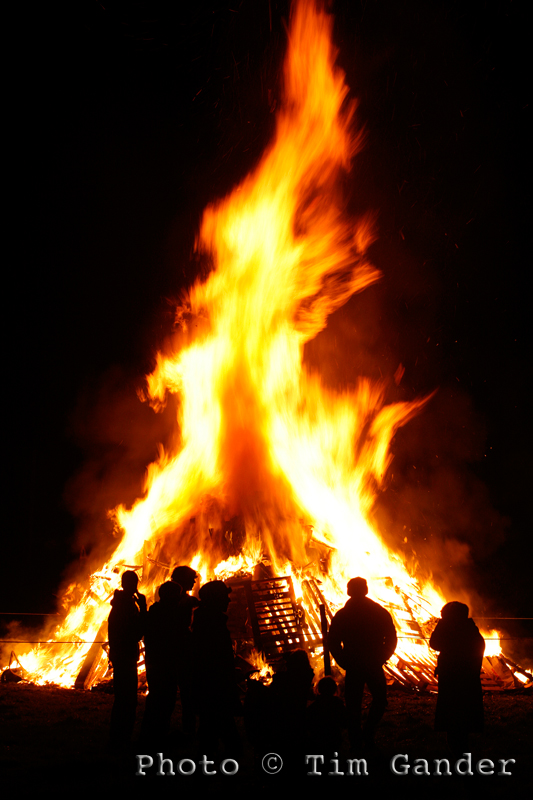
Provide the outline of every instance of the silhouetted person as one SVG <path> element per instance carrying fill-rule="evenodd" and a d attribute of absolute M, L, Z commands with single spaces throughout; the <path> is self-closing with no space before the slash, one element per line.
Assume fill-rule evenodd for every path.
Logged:
<path fill-rule="evenodd" d="M 195 570 L 188 566 L 183 565 L 175 568 L 172 573 L 171 578 L 172 582 L 179 584 L 183 591 L 181 600 L 182 606 L 190 612 L 190 618 L 188 621 L 188 628 L 192 623 L 193 612 L 199 605 L 199 600 L 195 597 L 189 594 L 194 587 L 198 576 Z"/>
<path fill-rule="evenodd" d="M 306 712 L 309 701 L 313 698 L 312 690 L 314 672 L 310 664 L 308 655 L 304 650 L 298 649 L 286 655 L 286 669 L 275 673 L 270 687 L 269 712 L 267 725 L 271 739 L 268 747 L 281 756 L 287 770 L 294 772 L 305 765 L 304 757 L 306 740 Z"/>
<path fill-rule="evenodd" d="M 441 618 L 430 638 L 430 647 L 439 652 L 436 673 L 438 680 L 438 694 L 435 721 L 435 730 L 447 732 L 448 743 L 453 754 L 458 756 L 468 751 L 469 732 L 482 731 L 484 714 L 480 674 L 485 646 L 484 640 L 473 620 L 469 616 L 468 606 L 458 602 L 450 602 L 441 609 Z"/>
<path fill-rule="evenodd" d="M 391 615 L 383 607 L 366 597 L 368 588 L 366 580 L 360 577 L 349 580 L 347 590 L 350 598 L 344 607 L 337 612 L 332 621 L 328 637 L 330 651 L 337 663 L 346 670 L 345 687 L 345 697 L 351 746 L 355 748 L 361 745 L 361 706 L 365 683 L 372 696 L 371 707 L 363 731 L 363 741 L 369 746 L 373 745 L 375 731 L 387 705 L 386 679 L 382 666 L 393 654 L 397 644 L 397 636 Z"/>
<path fill-rule="evenodd" d="M 318 696 L 307 708 L 306 716 L 308 737 L 308 753 L 324 754 L 326 763 L 335 751 L 339 752 L 342 745 L 342 732 L 347 726 L 347 714 L 345 705 L 341 698 L 337 696 L 337 684 L 331 676 L 326 676 L 319 681 L 317 687 Z"/>
<path fill-rule="evenodd" d="M 183 645 L 179 622 L 180 612 L 181 587 L 177 584 L 169 581 L 159 586 L 159 601 L 153 604 L 148 611 L 145 634 L 145 656 L 148 691 L 142 728 L 142 736 L 145 741 L 152 743 L 163 740 L 169 732 L 171 717 L 176 703 L 178 684 L 178 674 L 180 654 Z"/>
<path fill-rule="evenodd" d="M 272 750 L 272 746 L 270 730 L 271 710 L 271 686 L 263 682 L 256 673 L 250 673 L 247 678 L 247 688 L 244 700 L 244 720 L 247 737 L 249 741 L 253 746 L 259 774 L 261 774 L 261 766 L 260 762 L 263 755 Z"/>
<path fill-rule="evenodd" d="M 111 601 L 112 608 L 108 620 L 109 658 L 113 667 L 114 701 L 111 718 L 111 741 L 117 744 L 126 744 L 131 738 L 135 721 L 138 687 L 137 664 L 139 657 L 139 642 L 143 636 L 146 617 L 146 598 L 137 592 L 138 578 L 135 572 L 127 571 L 122 574 L 121 580 L 122 590 L 116 590 Z"/>
<path fill-rule="evenodd" d="M 180 615 L 179 622 L 182 638 L 182 645 L 178 667 L 178 677 L 180 697 L 182 709 L 182 725 L 185 732 L 192 735 L 195 731 L 196 725 L 196 711 L 194 693 L 194 679 L 192 649 L 192 623 L 194 611 L 199 605 L 199 600 L 188 593 L 194 588 L 197 577 L 195 570 L 188 566 L 183 565 L 175 568 L 172 573 L 172 582 L 180 585 L 183 591 L 180 602 Z"/>
<path fill-rule="evenodd" d="M 312 688 L 314 677 L 314 672 L 309 662 L 308 654 L 303 649 L 298 649 L 286 655 L 286 669 L 274 673 L 272 684 L 272 690 L 282 714 L 286 717 L 287 722 L 292 721 L 302 733 L 305 723 L 305 713 L 308 701 L 312 699 Z"/>
<path fill-rule="evenodd" d="M 226 751 L 240 752 L 240 741 L 233 714 L 240 712 L 240 702 L 235 673 L 234 656 L 231 638 L 227 626 L 227 610 L 229 605 L 231 589 L 219 580 L 204 584 L 199 591 L 200 605 L 194 612 L 193 625 L 193 642 L 194 674 L 199 717 L 199 733 L 200 745 L 203 753 L 212 754 L 216 752 L 219 742 L 222 741 Z"/>

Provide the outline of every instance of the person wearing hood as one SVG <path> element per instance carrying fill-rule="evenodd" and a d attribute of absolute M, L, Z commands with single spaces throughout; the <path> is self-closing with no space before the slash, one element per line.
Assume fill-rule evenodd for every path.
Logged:
<path fill-rule="evenodd" d="M 145 596 L 137 592 L 138 578 L 134 571 L 125 571 L 121 578 L 121 590 L 117 589 L 111 601 L 112 608 L 108 620 L 109 659 L 113 668 L 114 701 L 111 718 L 111 740 L 113 744 L 124 745 L 130 741 L 135 721 L 138 685 L 137 664 L 140 652 L 139 642 L 143 638 L 147 609 Z"/>
<path fill-rule="evenodd" d="M 446 604 L 441 611 L 441 618 L 431 635 L 429 644 L 432 649 L 439 652 L 435 674 L 438 679 L 438 694 L 435 721 L 435 731 L 446 731 L 449 746 L 453 754 L 459 756 L 468 751 L 469 733 L 483 730 L 484 715 L 482 690 L 480 674 L 485 646 L 484 640 L 473 619 L 469 618 L 469 609 L 467 605 L 455 601 Z"/>

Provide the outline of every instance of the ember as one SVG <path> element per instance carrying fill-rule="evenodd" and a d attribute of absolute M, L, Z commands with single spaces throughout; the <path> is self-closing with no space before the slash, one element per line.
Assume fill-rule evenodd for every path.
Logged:
<path fill-rule="evenodd" d="M 303 346 L 326 326 L 328 315 L 381 277 L 366 255 L 376 233 L 371 214 L 355 221 L 342 216 L 338 183 L 363 143 L 354 129 L 355 104 L 349 100 L 343 73 L 335 65 L 331 19 L 309 0 L 300 0 L 294 6 L 284 73 L 284 103 L 278 114 L 275 135 L 258 166 L 229 196 L 205 209 L 196 248 L 210 259 L 213 268 L 205 281 L 197 280 L 176 315 L 176 332 L 148 378 L 144 399 L 159 411 L 172 395 L 177 401 L 176 442 L 148 467 L 145 492 L 130 509 L 121 505 L 111 512 L 122 537 L 112 557 L 84 583 L 82 600 L 73 605 L 51 641 L 73 641 L 57 655 L 44 645 L 18 656 L 26 675 L 37 681 L 88 687 L 104 677 L 108 668 L 105 650 L 91 642 L 105 641 L 109 601 L 125 568 L 136 570 L 149 601 L 177 564 L 190 564 L 205 580 L 224 579 L 242 592 L 242 603 L 235 602 L 233 637 L 241 654 L 253 661 L 252 647 L 272 660 L 285 650 L 301 646 L 320 656 L 324 624 L 345 603 L 347 579 L 360 574 L 368 578 L 371 597 L 387 607 L 394 619 L 401 643 L 386 668 L 390 681 L 433 689 L 435 657 L 426 644 L 445 598 L 436 586 L 421 582 L 381 539 L 373 514 L 374 500 L 391 463 L 390 444 L 395 432 L 423 409 L 430 397 L 386 405 L 386 385 L 361 377 L 355 389 L 336 394 L 303 364 Z M 514 665 L 502 658 L 497 645 L 485 658 L 485 686 L 514 685 Z"/>

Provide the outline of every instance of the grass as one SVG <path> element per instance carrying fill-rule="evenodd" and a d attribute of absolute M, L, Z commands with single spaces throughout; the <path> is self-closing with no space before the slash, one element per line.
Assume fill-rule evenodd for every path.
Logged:
<path fill-rule="evenodd" d="M 272 797 L 278 793 L 277 787 L 303 789 L 312 795 L 371 796 L 382 790 L 401 797 L 430 793 L 434 796 L 460 798 L 480 793 L 485 797 L 531 797 L 533 765 L 533 694 L 529 692 L 485 693 L 485 732 L 471 738 L 472 762 L 486 757 L 497 764 L 499 759 L 516 759 L 511 776 L 446 777 L 412 775 L 414 759 L 425 759 L 433 772 L 433 759 L 448 757 L 445 735 L 433 731 L 436 696 L 389 688 L 389 706 L 379 729 L 376 754 L 367 757 L 368 776 L 320 777 L 307 777 L 305 768 L 297 778 L 282 774 L 270 779 L 260 770 L 254 772 L 254 753 L 246 738 L 242 719 L 238 721 L 244 743 L 238 776 L 220 778 L 203 776 L 199 767 L 194 777 L 179 776 L 163 781 L 159 775 L 153 780 L 155 769 L 145 777 L 136 776 L 135 756 L 145 699 L 140 695 L 131 754 L 116 754 L 108 745 L 109 721 L 114 696 L 102 691 L 85 692 L 49 686 L 41 687 L 28 684 L 1 683 L 0 688 L 0 735 L 2 788 L 36 785 L 45 786 L 137 790 L 144 795 L 149 785 L 151 794 L 176 793 L 180 789 L 196 786 L 202 794 L 219 791 L 221 780 L 226 789 L 240 788 L 244 792 L 265 790 Z M 183 740 L 179 732 L 181 711 L 178 702 L 173 719 L 173 733 L 166 754 L 175 761 L 188 756 L 197 762 L 200 757 L 195 742 Z M 409 775 L 395 776 L 390 772 L 390 759 L 396 754 L 406 754 L 411 768 Z M 339 756 L 339 770 L 344 771 L 348 748 L 346 743 Z M 331 769 L 326 762 L 323 773 Z M 370 698 L 365 694 L 366 706 Z"/>

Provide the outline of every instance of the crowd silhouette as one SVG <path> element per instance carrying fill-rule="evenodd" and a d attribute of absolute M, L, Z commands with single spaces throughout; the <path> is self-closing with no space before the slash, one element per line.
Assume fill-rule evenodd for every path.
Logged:
<path fill-rule="evenodd" d="M 109 658 L 113 668 L 115 698 L 111 718 L 111 742 L 127 748 L 133 733 L 137 706 L 139 643 L 144 638 L 146 676 L 148 691 L 140 737 L 145 752 L 161 752 L 168 739 L 173 712 L 179 695 L 182 711 L 182 736 L 197 740 L 200 751 L 213 760 L 220 755 L 237 759 L 243 749 L 235 716 L 244 716 L 244 727 L 258 762 L 267 753 L 278 753 L 288 770 L 300 770 L 306 753 L 321 753 L 326 760 L 338 756 L 346 729 L 352 755 L 373 751 L 376 730 L 387 706 L 387 685 L 383 666 L 397 648 L 397 635 L 390 613 L 367 597 L 368 587 L 365 579 L 356 577 L 348 582 L 349 601 L 332 619 L 328 640 L 329 650 L 345 674 L 343 700 L 337 680 L 327 675 L 317 681 L 306 651 L 299 649 L 285 655 L 284 667 L 277 669 L 269 686 L 249 673 L 243 693 L 243 675 L 239 684 L 233 645 L 228 626 L 228 611 L 232 589 L 219 579 L 202 585 L 196 598 L 192 593 L 197 577 L 191 567 L 181 566 L 174 570 L 170 579 L 159 587 L 158 598 L 147 611 L 146 598 L 137 591 L 137 573 L 127 570 L 121 577 L 122 589 L 114 592 L 108 623 L 109 639 Z M 451 755 L 459 756 L 468 751 L 469 733 L 483 729 L 483 703 L 480 674 L 485 642 L 464 604 L 453 602 L 444 606 L 429 643 L 438 653 L 438 691 L 434 729 L 446 732 Z M 365 684 L 373 699 L 363 724 L 361 707 Z"/>

